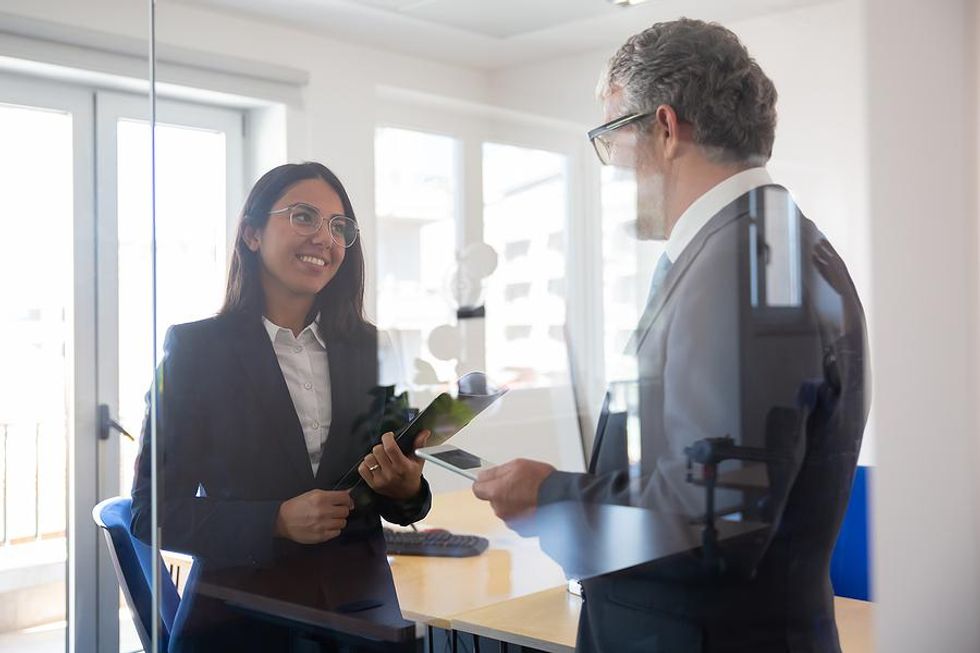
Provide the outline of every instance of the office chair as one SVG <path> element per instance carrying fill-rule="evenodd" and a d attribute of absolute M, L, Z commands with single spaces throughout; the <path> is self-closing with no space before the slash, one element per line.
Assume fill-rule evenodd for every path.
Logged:
<path fill-rule="evenodd" d="M 869 547 L 869 505 L 868 500 L 869 468 L 865 466 L 857 466 L 848 506 L 833 553 L 831 563 L 831 579 L 835 595 L 862 600 L 870 600 Z"/>
<path fill-rule="evenodd" d="M 145 651 L 152 651 L 151 633 L 152 629 L 151 614 L 152 604 L 151 599 L 152 563 L 160 567 L 160 626 L 159 653 L 167 652 L 169 640 L 180 599 L 170 575 L 159 555 L 154 561 L 151 548 L 133 536 L 130 530 L 132 500 L 128 497 L 116 497 L 103 501 L 94 507 L 92 513 L 95 523 L 103 529 L 117 578 L 126 600 Z"/>

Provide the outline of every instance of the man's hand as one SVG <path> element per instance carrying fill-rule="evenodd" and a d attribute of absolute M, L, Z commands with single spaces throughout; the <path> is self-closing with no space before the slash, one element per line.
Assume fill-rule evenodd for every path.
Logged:
<path fill-rule="evenodd" d="M 555 470 L 553 466 L 542 462 L 523 459 L 516 459 L 509 462 L 486 470 L 480 473 L 473 485 L 473 491 L 476 497 L 490 502 L 495 514 L 500 518 L 505 520 L 527 516 L 536 508 L 538 492 L 542 482 Z"/>
<path fill-rule="evenodd" d="M 275 535 L 304 544 L 312 544 L 324 542 L 337 537 L 346 525 L 348 516 L 353 506 L 348 491 L 326 491 L 317 489 L 305 493 L 284 502 L 280 505 L 275 526 Z"/>
<path fill-rule="evenodd" d="M 375 492 L 396 500 L 408 500 L 420 492 L 422 471 L 424 461 L 413 455 L 407 456 L 401 452 L 392 432 L 382 435 L 382 443 L 375 446 L 358 467 L 359 474 Z M 413 450 L 424 447 L 431 431 L 425 430 L 418 435 L 413 444 Z"/>

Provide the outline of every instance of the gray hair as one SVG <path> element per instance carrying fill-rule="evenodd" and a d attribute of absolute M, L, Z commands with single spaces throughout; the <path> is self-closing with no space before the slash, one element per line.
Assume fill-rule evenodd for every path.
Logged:
<path fill-rule="evenodd" d="M 775 108 L 777 93 L 773 84 L 732 31 L 718 24 L 684 18 L 674 21 L 658 23 L 628 39 L 609 62 L 600 80 L 597 92 L 601 99 L 616 91 L 622 91 L 624 109 L 631 112 L 653 111 L 660 105 L 670 105 L 681 119 L 694 125 L 694 139 L 715 162 L 761 164 L 771 157 L 777 117 Z"/>

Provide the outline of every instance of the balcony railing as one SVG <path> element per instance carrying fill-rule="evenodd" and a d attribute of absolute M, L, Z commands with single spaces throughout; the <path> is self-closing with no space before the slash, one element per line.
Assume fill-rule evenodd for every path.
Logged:
<path fill-rule="evenodd" d="M 50 422 L 20 423 L 0 423 L 0 453 L 2 457 L 0 486 L 0 547 L 64 536 L 66 531 L 65 520 L 67 505 L 67 422 L 61 421 L 56 426 Z"/>

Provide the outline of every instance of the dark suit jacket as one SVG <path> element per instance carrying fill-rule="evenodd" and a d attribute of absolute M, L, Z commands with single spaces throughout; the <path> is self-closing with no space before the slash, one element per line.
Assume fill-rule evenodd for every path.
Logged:
<path fill-rule="evenodd" d="M 377 350 L 375 329 L 366 326 L 351 337 L 327 337 L 332 409 L 332 420 L 317 473 L 314 477 L 303 433 L 271 342 L 259 316 L 222 316 L 170 328 L 166 339 L 165 355 L 158 373 L 158 497 L 162 548 L 195 556 L 195 580 L 212 568 L 272 566 L 287 556 L 313 553 L 319 545 L 301 545 L 274 536 L 274 525 L 281 502 L 313 489 L 334 489 L 341 477 L 377 443 L 384 402 L 377 391 Z M 432 500 L 425 480 L 418 498 L 399 503 L 376 494 L 361 483 L 356 506 L 340 539 L 376 537 L 380 532 L 380 517 L 404 525 L 424 518 Z M 221 633 L 220 624 L 237 622 L 221 605 L 197 594 L 194 582 L 186 585 L 170 650 L 185 650 L 195 637 Z M 133 489 L 133 533 L 146 542 L 150 537 L 150 440 L 146 421 Z M 227 647 L 228 628 L 217 640 Z M 244 633 L 240 623 L 229 632 Z"/>
<path fill-rule="evenodd" d="M 714 216 L 682 253 L 642 317 L 634 341 L 638 365 L 642 456 L 639 487 L 628 480 L 625 420 L 606 406 L 600 419 L 589 474 L 554 473 L 542 484 L 538 502 L 575 501 L 630 505 L 697 518 L 705 514 L 704 488 L 687 481 L 685 448 L 700 439 L 732 435 L 738 444 L 776 453 L 781 457 L 766 464 L 767 486 L 755 492 L 718 490 L 719 507 L 741 507 L 744 518 L 765 524 L 756 534 L 721 543 L 722 571 L 705 563 L 701 550 L 584 581 L 586 604 L 581 618 L 578 646 L 583 651 L 701 652 L 706 651 L 839 651 L 828 565 L 847 502 L 867 415 L 864 312 L 842 261 L 835 259 L 832 272 L 817 269 L 811 253 L 823 236 L 799 211 L 784 188 L 769 186 L 744 195 Z"/>

